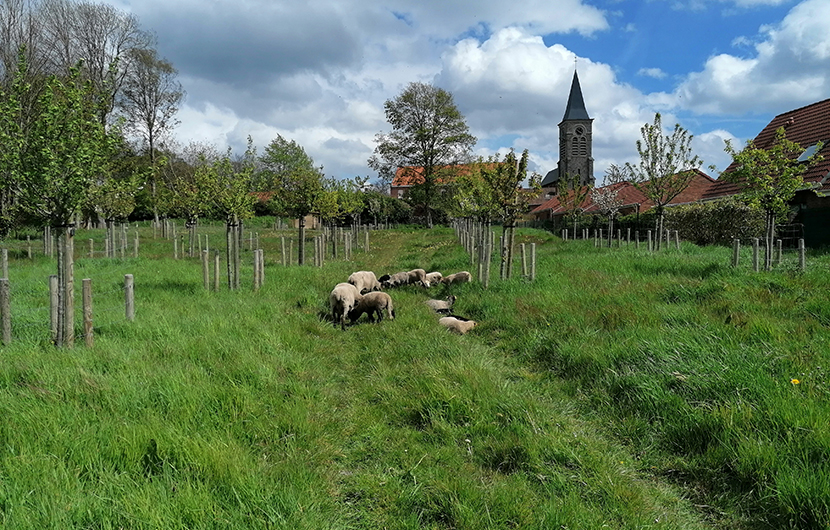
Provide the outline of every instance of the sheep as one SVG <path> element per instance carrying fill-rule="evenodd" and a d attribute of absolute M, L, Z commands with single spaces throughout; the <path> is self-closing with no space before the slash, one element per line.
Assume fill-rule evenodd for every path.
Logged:
<path fill-rule="evenodd" d="M 434 311 L 438 313 L 449 313 L 456 299 L 455 295 L 450 295 L 446 300 L 442 300 L 432 299 L 425 301 L 426 305 Z"/>
<path fill-rule="evenodd" d="M 437 272 L 431 272 L 426 274 L 426 279 L 429 285 L 433 285 L 441 283 L 443 277 L 441 273 L 436 271 Z"/>
<path fill-rule="evenodd" d="M 469 272 L 465 271 L 460 272 L 443 277 L 442 283 L 448 285 L 464 283 L 472 281 L 472 276 Z"/>
<path fill-rule="evenodd" d="M 407 284 L 409 279 L 409 274 L 406 272 L 401 272 L 391 275 L 387 274 L 380 277 L 379 280 L 383 289 L 389 288 Z"/>
<path fill-rule="evenodd" d="M 348 283 L 355 286 L 361 294 L 371 291 L 377 291 L 381 289 L 381 285 L 372 271 L 359 271 L 351 274 L 348 279 Z"/>
<path fill-rule="evenodd" d="M 439 319 L 439 324 L 449 329 L 449 330 L 463 335 L 472 329 L 477 325 L 477 322 L 470 320 L 465 320 L 452 316 L 447 316 Z"/>
<path fill-rule="evenodd" d="M 341 325 L 341 330 L 345 330 L 345 320 L 347 315 L 357 304 L 362 298 L 362 296 L 354 285 L 347 283 L 338 283 L 330 294 L 330 303 L 333 319 L 335 322 L 339 321 Z"/>
<path fill-rule="evenodd" d="M 395 313 L 391 297 L 386 292 L 372 292 L 365 295 L 349 314 L 349 318 L 351 322 L 358 320 L 363 313 L 367 313 L 370 322 L 374 322 L 376 314 L 379 322 L 383 320 L 383 311 L 386 310 L 389 319 L 394 321 Z"/>
<path fill-rule="evenodd" d="M 420 283 L 423 287 L 428 288 L 430 285 L 426 278 L 426 270 L 418 268 L 408 271 L 408 284 L 413 284 Z"/>

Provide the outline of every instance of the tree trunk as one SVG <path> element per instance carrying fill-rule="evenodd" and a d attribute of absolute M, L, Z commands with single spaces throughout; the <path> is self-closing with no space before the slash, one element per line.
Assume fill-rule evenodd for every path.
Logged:
<path fill-rule="evenodd" d="M 664 212 L 662 207 L 658 205 L 657 212 L 656 221 L 656 226 L 655 247 L 655 251 L 659 251 L 661 249 L 663 236 L 663 222 Z"/>
<path fill-rule="evenodd" d="M 298 232 L 298 265 L 302 266 L 304 263 L 305 245 L 304 241 L 305 235 L 305 216 L 300 216 L 298 219 L 298 223 L 299 227 Z"/>
<path fill-rule="evenodd" d="M 513 257 L 513 252 L 515 233 L 515 220 L 513 220 L 509 226 L 509 229 L 507 239 L 507 270 L 506 275 L 507 279 L 510 279 L 512 275 Z"/>

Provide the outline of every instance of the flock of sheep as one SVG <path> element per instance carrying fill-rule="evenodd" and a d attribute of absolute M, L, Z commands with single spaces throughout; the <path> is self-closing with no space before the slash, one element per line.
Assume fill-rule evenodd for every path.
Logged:
<path fill-rule="evenodd" d="M 390 320 L 394 319 L 395 312 L 391 296 L 383 290 L 406 285 L 419 285 L 425 288 L 438 284 L 450 285 L 470 282 L 473 276 L 466 271 L 444 276 L 439 272 L 426 273 L 425 269 L 415 269 L 410 271 L 383 275 L 378 279 L 373 271 L 359 271 L 350 275 L 347 282 L 338 283 L 331 292 L 329 298 L 333 321 L 340 323 L 341 329 L 345 330 L 347 317 L 354 324 L 365 312 L 370 322 L 382 321 L 384 311 Z M 445 300 L 429 299 L 425 304 L 438 314 L 448 314 L 439 319 L 439 324 L 459 334 L 463 334 L 476 326 L 477 322 L 449 314 L 457 297 L 451 295 Z"/>

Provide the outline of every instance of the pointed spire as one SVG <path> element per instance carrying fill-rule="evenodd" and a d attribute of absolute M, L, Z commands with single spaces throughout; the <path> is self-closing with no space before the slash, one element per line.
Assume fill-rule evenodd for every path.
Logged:
<path fill-rule="evenodd" d="M 575 120 L 590 120 L 590 118 L 585 107 L 585 106 L 577 73 L 575 70 L 569 97 L 566 108 L 565 114 L 562 121 Z"/>

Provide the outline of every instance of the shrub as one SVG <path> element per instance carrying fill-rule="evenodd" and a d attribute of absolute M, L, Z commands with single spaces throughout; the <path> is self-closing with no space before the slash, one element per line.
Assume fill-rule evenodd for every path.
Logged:
<path fill-rule="evenodd" d="M 666 212 L 666 227 L 671 230 L 677 230 L 681 238 L 699 245 L 722 244 L 729 244 L 733 238 L 745 239 L 762 236 L 764 228 L 764 212 L 758 208 L 747 204 L 733 197 L 715 201 L 685 205 L 668 208 Z"/>

